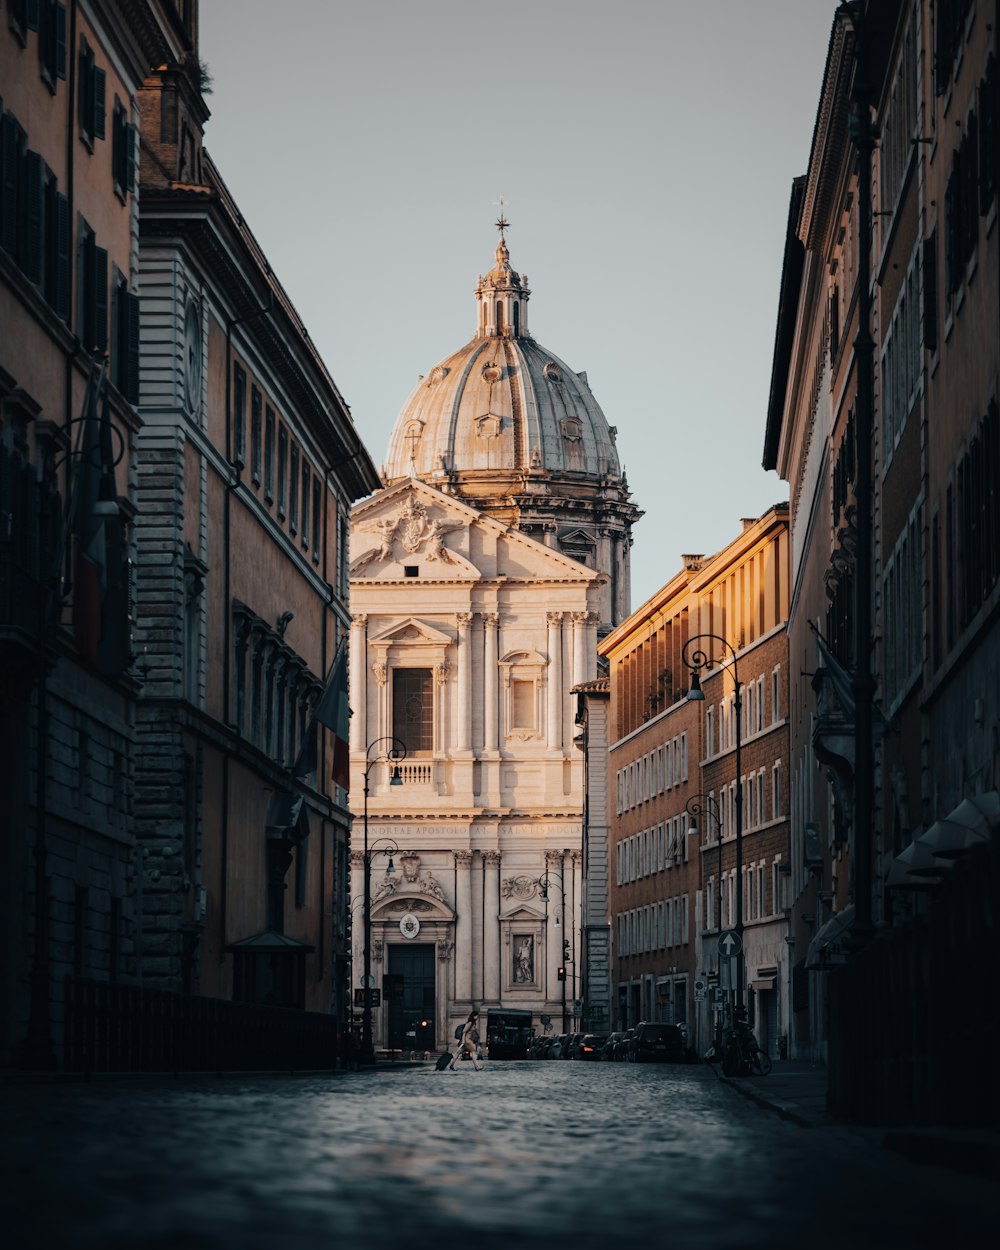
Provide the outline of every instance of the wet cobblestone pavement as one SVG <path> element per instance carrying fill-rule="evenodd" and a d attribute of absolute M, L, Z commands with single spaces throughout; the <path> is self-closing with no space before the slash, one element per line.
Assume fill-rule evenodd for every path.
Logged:
<path fill-rule="evenodd" d="M 879 1147 L 876 1135 L 843 1128 L 801 1128 L 749 1102 L 705 1068 L 547 1062 L 487 1064 L 483 1072 L 437 1073 L 430 1067 L 317 1077 L 244 1077 L 6 1086 L 0 1144 L 7 1249 L 198 1250 L 384 1250 L 494 1250 L 499 1247 L 596 1249 L 623 1245 L 722 1250 L 882 1250 L 960 1245 L 995 1229 L 994 1185 L 985 1178 L 906 1162 Z"/>

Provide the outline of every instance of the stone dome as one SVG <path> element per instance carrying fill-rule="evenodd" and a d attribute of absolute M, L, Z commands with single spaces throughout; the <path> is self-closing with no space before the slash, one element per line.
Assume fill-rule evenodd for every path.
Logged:
<path fill-rule="evenodd" d="M 511 268 L 507 246 L 502 236 L 495 252 L 495 266 L 476 286 L 478 321 L 476 336 L 421 377 L 400 413 L 391 437 L 383 474 L 386 484 L 413 475 L 439 484 L 453 474 L 461 475 L 461 494 L 495 493 L 488 488 L 490 479 L 509 490 L 519 479 L 542 473 L 561 479 L 599 478 L 607 488 L 621 485 L 621 469 L 612 430 L 589 387 L 585 373 L 578 373 L 532 338 L 528 329 L 527 306 L 530 293 L 526 279 Z"/>
<path fill-rule="evenodd" d="M 528 280 L 511 268 L 502 215 L 494 267 L 478 280 L 475 292 L 478 319 L 475 337 L 420 378 L 394 425 L 381 479 L 386 487 L 408 477 L 418 478 L 604 574 L 600 627 L 607 631 L 629 613 L 631 525 L 643 514 L 632 501 L 615 445 L 615 428 L 609 425 L 588 384 L 586 374 L 577 372 L 535 341 L 528 330 Z"/>

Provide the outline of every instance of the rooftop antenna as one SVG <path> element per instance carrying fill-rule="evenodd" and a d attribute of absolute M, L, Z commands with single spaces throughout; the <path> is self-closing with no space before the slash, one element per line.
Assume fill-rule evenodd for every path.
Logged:
<path fill-rule="evenodd" d="M 505 216 L 505 207 L 509 207 L 509 203 L 505 206 L 504 198 L 501 192 L 498 202 L 494 204 L 500 208 L 499 216 L 495 224 L 499 230 L 502 238 L 503 240 L 505 228 L 509 228 L 509 222 Z"/>

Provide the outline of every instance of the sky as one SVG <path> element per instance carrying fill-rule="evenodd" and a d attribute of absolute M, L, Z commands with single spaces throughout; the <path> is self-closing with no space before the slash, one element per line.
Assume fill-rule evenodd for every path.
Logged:
<path fill-rule="evenodd" d="M 506 207 L 511 265 L 530 278 L 530 329 L 538 342 L 587 378 L 610 424 L 635 502 L 646 513 L 634 527 L 632 607 L 637 607 L 677 572 L 682 553 L 713 554 L 739 534 L 741 521 L 788 497 L 787 485 L 761 466 L 785 229 L 792 179 L 806 171 L 836 0 L 283 0 L 200 0 L 201 55 L 213 80 L 205 144 L 344 396 L 375 465 L 382 465 L 393 425 L 417 378 L 469 340 L 475 331 L 474 283 L 492 266 L 500 195 Z"/>

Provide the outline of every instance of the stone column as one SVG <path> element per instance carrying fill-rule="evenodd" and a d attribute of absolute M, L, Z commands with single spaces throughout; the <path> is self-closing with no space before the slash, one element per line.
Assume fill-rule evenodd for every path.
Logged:
<path fill-rule="evenodd" d="M 472 927 L 471 871 L 472 852 L 468 850 L 456 850 L 454 854 L 456 874 L 456 901 L 455 998 L 463 1005 L 472 1001 L 471 968 L 472 945 L 474 938 Z"/>
<path fill-rule="evenodd" d="M 587 649 L 589 612 L 574 612 L 573 617 L 573 633 L 574 655 L 572 685 L 578 685 L 587 679 Z"/>
<path fill-rule="evenodd" d="M 448 749 L 447 735 L 446 730 L 450 720 L 449 714 L 448 691 L 448 679 L 450 668 L 450 662 L 445 660 L 434 667 L 434 675 L 437 688 L 437 697 L 435 703 L 434 744 L 434 750 L 435 756 L 444 752 Z"/>
<path fill-rule="evenodd" d="M 573 985 L 571 998 L 582 998 L 583 975 L 582 960 L 582 851 L 574 850 L 570 852 L 571 873 L 568 882 L 567 927 L 571 943 Z M 569 905 L 569 899 L 572 899 L 572 910 Z"/>
<path fill-rule="evenodd" d="M 364 675 L 366 671 L 366 614 L 357 614 L 352 617 L 350 644 L 350 673 L 349 696 L 353 714 L 350 720 L 350 748 L 352 752 L 361 753 L 365 751 L 365 732 L 367 725 L 367 711 Z"/>
<path fill-rule="evenodd" d="M 550 750 L 557 751 L 562 747 L 563 692 L 562 683 L 562 612 L 548 612 L 547 616 L 548 634 L 548 692 L 547 715 L 547 745 Z"/>
<path fill-rule="evenodd" d="M 499 1003 L 500 997 L 499 873 L 501 856 L 499 851 L 483 851 L 483 859 L 485 868 L 483 909 L 484 925 L 484 997 L 488 1003 Z"/>
<path fill-rule="evenodd" d="M 371 665 L 372 673 L 377 684 L 376 697 L 377 702 L 375 723 L 371 726 L 365 725 L 369 743 L 380 737 L 387 736 L 391 730 L 391 717 L 388 705 L 387 674 L 387 665 L 383 662 L 376 662 Z"/>
<path fill-rule="evenodd" d="M 564 931 L 561 921 L 562 903 L 562 851 L 545 851 L 545 870 L 548 874 L 549 887 L 548 892 L 546 938 L 546 969 L 544 993 L 547 1002 L 561 1012 L 561 984 L 558 979 L 558 968 L 562 962 L 562 946 Z M 561 1032 L 561 1018 L 554 1018 L 557 1032 Z M 561 924 L 556 925 L 557 916 Z"/>
<path fill-rule="evenodd" d="M 458 670 L 457 697 L 458 705 L 455 718 L 456 736 L 456 750 L 461 753 L 468 753 L 471 746 L 472 703 L 471 698 L 471 660 L 470 629 L 471 613 L 462 612 L 455 614 L 458 630 Z"/>
<path fill-rule="evenodd" d="M 453 1027 L 449 1015 L 451 996 L 451 964 L 455 945 L 453 941 L 445 939 L 437 943 L 438 973 L 436 980 L 436 1035 L 435 1044 L 438 1049 L 454 1050 Z"/>
<path fill-rule="evenodd" d="M 484 628 L 484 751 L 495 753 L 498 749 L 498 631 L 499 615 L 494 612 L 483 613 Z"/>

